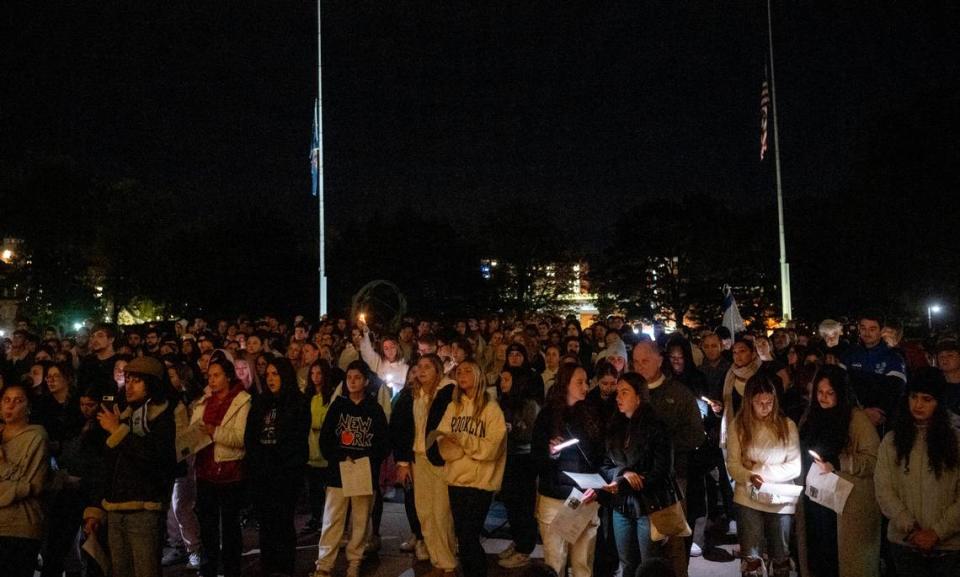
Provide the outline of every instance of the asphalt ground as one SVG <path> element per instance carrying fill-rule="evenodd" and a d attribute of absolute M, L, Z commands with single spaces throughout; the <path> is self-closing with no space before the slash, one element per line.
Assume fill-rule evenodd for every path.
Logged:
<path fill-rule="evenodd" d="M 382 545 L 380 552 L 368 556 L 364 561 L 361 570 L 361 577 L 419 577 L 428 573 L 431 569 L 430 562 L 417 562 L 413 554 L 400 551 L 400 544 L 411 535 L 402 503 L 389 501 L 384 504 L 383 520 L 381 525 Z M 519 577 L 524 569 L 503 569 L 496 564 L 496 554 L 509 545 L 509 528 L 506 524 L 506 514 L 501 503 L 495 501 L 486 521 L 486 528 L 491 535 L 483 541 L 488 557 L 488 577 Z M 739 561 L 717 562 L 709 561 L 702 557 L 693 557 L 690 562 L 689 573 L 691 577 L 739 577 Z M 295 573 L 296 577 L 308 576 L 314 570 L 319 533 L 299 537 Z M 258 533 L 255 525 L 244 529 L 243 577 L 260 576 Z M 197 572 L 182 564 L 164 569 L 164 577 L 195 577 Z M 346 570 L 346 559 L 342 549 L 333 573 L 333 577 L 344 577 Z M 298 513 L 296 522 L 298 531 L 306 524 L 309 515 L 304 511 Z M 721 546 L 729 552 L 734 550 L 734 538 L 728 535 Z M 703 545 L 703 519 L 695 531 L 695 541 Z M 542 562 L 542 552 L 539 544 L 532 555 L 534 562 Z"/>

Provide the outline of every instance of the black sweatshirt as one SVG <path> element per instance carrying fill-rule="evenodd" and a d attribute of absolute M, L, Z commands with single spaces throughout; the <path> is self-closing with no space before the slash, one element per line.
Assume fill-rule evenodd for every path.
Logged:
<path fill-rule="evenodd" d="M 375 485 L 379 477 L 380 464 L 390 451 L 389 429 L 384 411 L 372 395 L 366 394 L 360 403 L 355 403 L 347 396 L 340 396 L 335 398 L 324 420 L 320 433 L 320 444 L 322 453 L 330 465 L 327 469 L 327 486 L 342 487 L 339 464 L 349 458 L 358 459 L 365 457 L 370 457 L 372 478 Z"/>

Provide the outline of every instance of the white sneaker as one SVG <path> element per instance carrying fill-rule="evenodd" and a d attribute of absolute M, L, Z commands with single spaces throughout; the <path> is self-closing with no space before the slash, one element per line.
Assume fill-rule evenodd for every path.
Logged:
<path fill-rule="evenodd" d="M 417 540 L 415 546 L 415 553 L 417 560 L 422 561 L 426 561 L 430 560 L 430 557 L 428 549 L 424 541 L 422 540 Z"/>
<path fill-rule="evenodd" d="M 511 542 L 506 548 L 497 555 L 499 559 L 504 559 L 512 556 L 515 552 L 515 544 Z"/>
<path fill-rule="evenodd" d="M 418 541 L 415 535 L 411 535 L 411 537 L 406 541 L 400 544 L 399 549 L 404 552 L 413 552 L 415 549 Z"/>
<path fill-rule="evenodd" d="M 695 543 L 692 543 L 691 549 L 689 553 L 690 557 L 698 557 L 702 556 L 703 553 L 701 547 Z"/>
<path fill-rule="evenodd" d="M 504 568 L 516 568 L 523 567 L 529 564 L 529 555 L 515 552 L 512 555 L 498 560 L 498 565 Z"/>
<path fill-rule="evenodd" d="M 189 554 L 188 561 L 188 567 L 192 569 L 199 569 L 202 562 L 200 551 L 196 551 Z"/>

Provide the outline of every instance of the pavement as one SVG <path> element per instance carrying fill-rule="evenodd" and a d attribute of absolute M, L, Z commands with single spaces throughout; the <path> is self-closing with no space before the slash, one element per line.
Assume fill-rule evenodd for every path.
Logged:
<path fill-rule="evenodd" d="M 405 553 L 399 550 L 400 544 L 408 538 L 410 533 L 402 503 L 386 501 L 381 529 L 382 541 L 381 551 L 366 558 L 361 569 L 361 577 L 422 577 L 431 570 L 430 562 L 418 562 L 412 553 Z M 486 527 L 491 536 L 484 541 L 484 547 L 488 555 L 488 577 L 519 577 L 524 569 L 503 569 L 496 564 L 496 554 L 509 545 L 509 530 L 504 528 L 506 517 L 502 504 L 495 502 L 486 521 Z M 712 562 L 700 557 L 695 557 L 690 560 L 689 577 L 739 577 L 739 565 L 738 561 Z M 307 577 L 314 570 L 319 534 L 299 537 L 295 577 Z M 259 550 L 257 529 L 251 527 L 244 529 L 243 577 L 259 577 Z M 164 569 L 164 577 L 196 577 L 197 573 L 184 564 Z M 346 570 L 346 559 L 341 549 L 333 575 L 335 577 L 344 577 Z M 304 512 L 298 513 L 296 522 L 298 531 L 307 523 L 308 515 Z M 702 544 L 703 521 L 701 520 L 695 533 L 695 540 Z M 542 550 L 538 545 L 531 557 L 542 562 Z M 722 547 L 729 551 L 733 550 L 732 539 L 728 537 Z"/>

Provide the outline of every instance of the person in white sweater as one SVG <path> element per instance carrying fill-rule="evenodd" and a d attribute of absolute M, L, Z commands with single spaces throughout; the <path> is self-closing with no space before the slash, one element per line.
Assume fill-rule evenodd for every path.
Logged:
<path fill-rule="evenodd" d="M 741 573 L 746 577 L 758 577 L 766 574 L 763 565 L 763 553 L 767 554 L 771 564 L 770 574 L 774 577 L 789 577 L 791 565 L 789 543 L 793 517 L 800 492 L 789 488 L 801 474 L 801 459 L 798 430 L 795 424 L 781 413 L 777 397 L 776 376 L 761 370 L 747 380 L 742 406 L 731 424 L 727 437 L 727 470 L 735 485 L 734 500 L 739 506 L 738 530 L 741 552 Z M 760 547 L 765 541 L 766 552 Z"/>
<path fill-rule="evenodd" d="M 479 365 L 473 361 L 465 361 L 457 367 L 457 387 L 437 429 L 441 436 L 438 442 L 439 451 L 445 461 L 444 468 L 462 569 L 465 577 L 485 577 L 487 573 L 486 557 L 480 539 L 481 532 L 493 495 L 501 487 L 506 461 L 506 427 L 504 415 L 497 402 L 488 395 L 486 389 L 487 382 Z"/>

